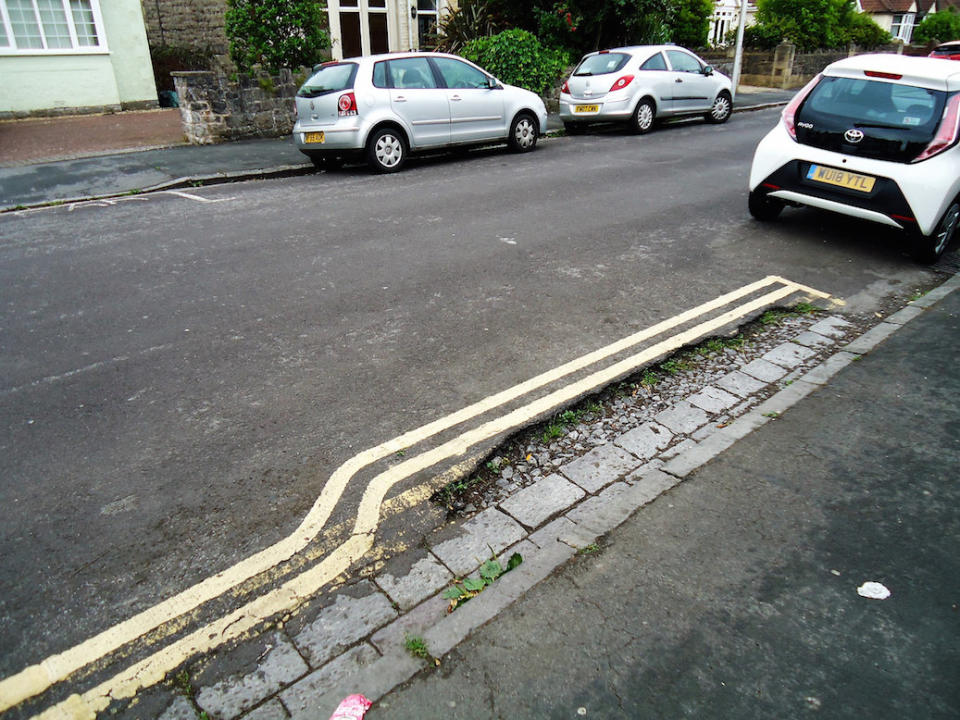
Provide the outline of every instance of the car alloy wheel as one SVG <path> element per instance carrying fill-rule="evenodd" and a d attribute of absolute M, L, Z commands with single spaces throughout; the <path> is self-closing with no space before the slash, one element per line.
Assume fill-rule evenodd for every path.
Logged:
<path fill-rule="evenodd" d="M 407 153 L 405 140 L 398 132 L 389 128 L 384 128 L 373 134 L 368 145 L 368 161 L 375 170 L 386 173 L 399 171 L 405 162 Z"/>
<path fill-rule="evenodd" d="M 508 141 L 511 149 L 517 152 L 529 152 L 535 148 L 538 134 L 535 120 L 526 114 L 520 114 L 514 120 L 512 124 Z"/>
<path fill-rule="evenodd" d="M 914 253 L 918 261 L 929 263 L 935 262 L 943 254 L 960 223 L 960 198 L 957 198 L 950 204 L 931 235 L 918 238 Z"/>
<path fill-rule="evenodd" d="M 730 96 L 723 90 L 717 97 L 710 111 L 704 118 L 709 122 L 719 124 L 726 122 L 731 113 L 732 107 L 732 102 Z"/>
<path fill-rule="evenodd" d="M 633 118 L 633 126 L 635 131 L 639 134 L 646 134 L 652 129 L 655 118 L 655 113 L 653 105 L 648 99 L 643 99 L 637 106 Z"/>

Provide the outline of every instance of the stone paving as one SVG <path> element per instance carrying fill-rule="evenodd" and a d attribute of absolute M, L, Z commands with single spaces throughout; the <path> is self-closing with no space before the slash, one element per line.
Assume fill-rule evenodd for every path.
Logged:
<path fill-rule="evenodd" d="M 189 717 L 188 709 L 218 720 L 328 717 L 342 698 L 357 691 L 374 701 L 427 666 L 427 660 L 413 658 L 403 647 L 407 637 L 422 638 L 432 656 L 439 658 L 556 568 L 752 430 L 773 419 L 923 309 L 909 307 L 844 346 L 840 345 L 858 331 L 839 316 L 793 326 L 792 337 L 734 368 L 632 428 L 559 465 L 550 472 L 462 522 L 446 526 L 426 540 L 427 544 L 389 562 L 379 575 L 346 588 L 312 617 L 256 638 L 255 649 L 263 648 L 255 662 L 228 676 L 200 686 L 190 702 L 177 697 L 161 716 L 166 720 Z M 494 553 L 503 561 L 516 551 L 523 555 L 523 564 L 498 579 L 494 586 L 450 613 L 441 592 L 456 579 L 467 577 Z"/>

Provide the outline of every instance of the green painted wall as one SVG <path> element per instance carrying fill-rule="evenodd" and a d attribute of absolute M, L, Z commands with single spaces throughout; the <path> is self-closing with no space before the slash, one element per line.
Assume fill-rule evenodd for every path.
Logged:
<path fill-rule="evenodd" d="M 7 115 L 65 108 L 122 107 L 132 102 L 135 107 L 143 107 L 145 103 L 156 103 L 157 97 L 140 0 L 101 0 L 101 11 L 109 52 L 93 54 L 31 55 L 0 55 L 0 114 Z"/>

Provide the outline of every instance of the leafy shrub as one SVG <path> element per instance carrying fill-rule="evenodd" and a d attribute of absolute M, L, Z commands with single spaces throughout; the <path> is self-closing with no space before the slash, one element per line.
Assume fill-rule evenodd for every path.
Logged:
<path fill-rule="evenodd" d="M 518 29 L 511 29 L 492 36 L 474 39 L 464 45 L 461 54 L 508 84 L 520 86 L 542 95 L 548 93 L 559 76 L 569 63 L 569 56 L 563 51 L 544 47 L 532 33 Z"/>
<path fill-rule="evenodd" d="M 271 71 L 286 67 L 311 66 L 320 59 L 322 50 L 330 46 L 330 39 L 326 28 L 326 15 L 323 5 L 316 0 L 227 0 L 228 7 L 225 18 L 231 57 L 241 71 L 248 71 L 257 63 Z"/>
<path fill-rule="evenodd" d="M 448 52 L 459 52 L 462 47 L 472 40 L 493 35 L 497 30 L 497 24 L 486 0 L 460 0 L 459 7 L 444 14 L 439 23 L 438 49 Z"/>
<path fill-rule="evenodd" d="M 685 47 L 698 48 L 706 45 L 709 31 L 710 17 L 714 10 L 714 3 L 710 0 L 673 0 L 671 13 L 668 21 L 672 42 Z"/>
<path fill-rule="evenodd" d="M 744 36 L 743 41 L 744 47 L 752 49 L 771 49 L 777 46 L 783 39 L 783 35 L 780 28 L 757 24 L 744 27 Z M 736 40 L 737 29 L 733 29 L 728 32 L 725 41 L 728 44 L 734 44 Z"/>
<path fill-rule="evenodd" d="M 865 13 L 854 13 L 851 18 L 846 28 L 847 39 L 862 49 L 872 49 L 890 42 L 890 34 L 884 30 Z"/>
<path fill-rule="evenodd" d="M 953 40 L 960 39 L 960 15 L 952 8 L 942 11 L 927 15 L 921 23 L 914 30 L 914 41 L 923 44 L 933 41 L 945 42 Z"/>

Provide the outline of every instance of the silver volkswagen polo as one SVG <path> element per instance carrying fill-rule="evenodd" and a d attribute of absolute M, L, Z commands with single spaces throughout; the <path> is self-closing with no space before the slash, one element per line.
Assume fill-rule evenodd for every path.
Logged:
<path fill-rule="evenodd" d="M 589 122 L 627 122 L 637 134 L 649 132 L 657 119 L 670 116 L 703 115 L 707 122 L 722 123 L 728 119 L 732 110 L 731 80 L 708 65 L 690 51 L 675 45 L 633 46 L 600 51 L 586 55 L 562 87 L 560 97 L 560 115 L 569 134 L 581 132 Z"/>
<path fill-rule="evenodd" d="M 438 53 L 397 53 L 345 59 L 320 65 L 299 90 L 296 99 L 297 119 L 292 135 L 297 148 L 319 167 L 336 166 L 349 156 L 364 156 L 373 169 L 380 172 L 398 172 L 411 152 L 465 145 L 505 141 L 514 152 L 531 152 L 546 129 L 547 111 L 541 98 L 532 92 L 505 84 L 461 57 Z"/>

